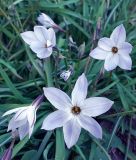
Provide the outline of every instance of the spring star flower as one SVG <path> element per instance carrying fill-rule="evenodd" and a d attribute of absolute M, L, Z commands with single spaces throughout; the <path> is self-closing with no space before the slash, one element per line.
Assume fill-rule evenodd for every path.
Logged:
<path fill-rule="evenodd" d="M 44 121 L 42 127 L 42 129 L 48 130 L 52 130 L 59 127 L 63 127 L 64 139 L 67 146 L 69 148 L 76 144 L 77 141 L 79 137 L 81 130 L 81 128 L 83 128 L 91 133 L 94 137 L 102 139 L 102 129 L 101 127 L 93 117 L 95 117 L 104 113 L 110 109 L 113 103 L 113 101 L 103 97 L 95 97 L 87 98 L 86 100 L 88 84 L 86 77 L 83 73 L 78 79 L 72 92 L 71 99 L 70 99 L 68 95 L 62 91 L 58 89 L 53 87 L 45 88 L 43 89 L 44 91 L 45 96 L 56 109 L 58 109 L 59 110 L 55 111 L 47 116 Z"/>
<path fill-rule="evenodd" d="M 53 48 L 56 44 L 56 38 L 54 30 L 52 28 L 46 29 L 45 27 L 41 26 L 35 26 L 34 29 L 34 31 L 28 31 L 21 33 L 21 36 L 24 41 L 29 45 L 32 51 L 36 53 L 38 58 L 43 59 L 49 57 L 52 53 Z"/>
<path fill-rule="evenodd" d="M 37 19 L 41 24 L 48 28 L 49 27 L 53 27 L 58 25 L 56 24 L 55 23 L 48 15 L 47 15 L 43 13 L 41 13 Z"/>
<path fill-rule="evenodd" d="M 101 38 L 98 42 L 98 47 L 93 50 L 90 54 L 90 56 L 96 59 L 103 60 L 105 60 L 104 67 L 107 71 L 110 71 L 114 69 L 118 66 L 123 69 L 126 70 L 131 70 L 132 65 L 132 61 L 130 55 L 128 54 L 130 54 L 132 50 L 132 46 L 130 43 L 126 42 L 125 43 L 126 37 L 126 32 L 124 27 L 122 23 L 121 25 L 117 26 L 113 31 L 110 37 L 111 38 L 105 38 L 107 37 Z"/>
<path fill-rule="evenodd" d="M 41 13 L 37 19 L 41 24 L 47 28 L 51 27 L 55 29 L 60 29 L 58 30 L 65 31 L 57 25 L 49 16 L 43 13 Z"/>
<path fill-rule="evenodd" d="M 8 127 L 8 131 L 12 130 L 12 132 L 15 132 L 16 129 L 18 129 L 20 140 L 22 140 L 28 133 L 29 135 L 29 139 L 33 131 L 34 125 L 36 121 L 36 112 L 39 106 L 43 99 L 43 95 L 38 97 L 37 98 L 34 102 L 33 100 L 33 102 L 30 106 L 17 108 L 10 110 L 6 112 L 5 112 L 3 116 L 4 116 L 15 113 L 15 114 L 11 120 L 10 121 Z"/>

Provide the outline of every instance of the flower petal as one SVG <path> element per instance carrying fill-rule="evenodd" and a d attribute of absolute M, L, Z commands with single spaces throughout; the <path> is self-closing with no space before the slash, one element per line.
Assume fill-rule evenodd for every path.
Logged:
<path fill-rule="evenodd" d="M 96 48 L 95 49 L 91 51 L 90 56 L 96 59 L 102 60 L 106 60 L 105 59 L 109 52 L 102 49 L 98 47 Z"/>
<path fill-rule="evenodd" d="M 43 46 L 45 45 L 40 42 L 35 42 L 31 44 L 30 47 L 31 48 L 33 52 L 37 53 L 37 57 L 40 57 L 38 58 L 43 59 L 49 57 L 52 53 L 52 48 L 48 49 L 50 48 L 46 48 Z"/>
<path fill-rule="evenodd" d="M 72 106 L 71 101 L 71 100 L 67 94 L 59 89 L 52 87 L 45 88 L 45 87 L 43 88 L 45 97 L 49 100 L 52 105 L 58 109 L 62 110 L 66 110 L 67 108 Z"/>
<path fill-rule="evenodd" d="M 106 112 L 110 109 L 114 102 L 106 98 L 102 97 L 93 97 L 86 99 L 84 102 L 84 107 L 82 109 L 82 114 L 84 114 L 88 116 L 94 117 L 102 114 Z"/>
<path fill-rule="evenodd" d="M 18 130 L 20 139 L 21 140 L 27 135 L 29 131 L 29 126 L 27 122 L 24 126 L 23 124 L 21 127 L 20 126 Z"/>
<path fill-rule="evenodd" d="M 37 43 L 31 43 L 33 44 L 29 47 L 31 48 L 33 52 L 37 53 L 37 57 L 41 59 L 43 59 L 49 57 L 52 53 L 52 48 L 51 47 L 47 48 L 43 47 L 43 45 L 39 43 L 35 42 Z M 38 44 L 39 44 L 39 45 L 38 46 Z"/>
<path fill-rule="evenodd" d="M 47 116 L 43 122 L 42 128 L 40 129 L 51 130 L 52 130 L 59 127 L 61 127 L 72 117 L 66 112 L 62 111 L 58 110 L 59 111 L 55 111 Z"/>
<path fill-rule="evenodd" d="M 113 49 L 112 48 L 114 45 L 113 41 L 109 38 L 103 37 L 105 38 L 101 38 L 98 42 L 98 47 L 106 51 L 110 51 L 109 52 Z"/>
<path fill-rule="evenodd" d="M 28 122 L 30 127 L 33 127 L 35 123 L 36 119 L 36 110 L 34 106 L 29 106 L 29 108 L 27 110 L 27 116 Z"/>
<path fill-rule="evenodd" d="M 79 105 L 80 107 L 80 103 L 86 98 L 87 94 L 88 83 L 84 73 L 80 76 L 79 77 L 76 82 L 76 83 L 72 92 L 72 103 L 73 105 L 77 105 L 78 106 Z"/>
<path fill-rule="evenodd" d="M 41 26 L 35 26 L 34 28 L 34 32 L 36 36 L 39 41 L 44 43 L 45 42 L 48 40 L 48 31 L 45 27 Z"/>
<path fill-rule="evenodd" d="M 121 45 L 119 47 L 119 52 L 118 50 L 119 54 L 123 54 L 121 55 L 126 54 L 127 54 L 131 53 L 132 49 L 133 48 L 131 44 L 127 42 L 125 42 L 121 43 Z"/>
<path fill-rule="evenodd" d="M 4 116 L 14 113 L 18 112 L 20 110 L 28 108 L 26 107 L 22 107 L 18 108 L 12 109 L 4 113 L 3 116 Z"/>
<path fill-rule="evenodd" d="M 55 31 L 51 28 L 49 28 L 48 31 L 49 39 L 51 42 L 54 47 L 56 44 L 56 38 Z"/>
<path fill-rule="evenodd" d="M 63 127 L 64 139 L 66 144 L 68 148 L 70 148 L 74 145 L 75 145 L 78 140 L 81 130 L 81 128 L 79 124 L 76 119 L 73 119 L 69 120 L 66 124 L 65 123 Z"/>
<path fill-rule="evenodd" d="M 14 117 L 15 121 L 20 121 L 26 118 L 27 118 L 27 109 L 23 109 L 21 110 L 20 110 L 16 113 Z"/>
<path fill-rule="evenodd" d="M 15 117 L 13 117 L 9 122 L 8 127 L 8 131 L 11 130 L 13 131 L 17 128 L 25 124 L 26 122 L 27 124 L 27 119 L 26 118 L 20 121 L 15 121 Z"/>
<path fill-rule="evenodd" d="M 117 46 L 121 44 L 123 42 L 125 42 L 126 38 L 126 32 L 124 27 L 122 23 L 121 25 L 117 26 L 113 31 L 110 37 L 110 39 L 114 41 L 114 42 Z"/>
<path fill-rule="evenodd" d="M 29 128 L 29 138 L 30 138 L 33 132 L 34 126 L 30 127 Z"/>
<path fill-rule="evenodd" d="M 55 26 L 55 24 L 51 18 L 47 15 L 43 13 L 42 12 L 40 16 L 39 14 L 38 20 L 40 23 L 46 27 L 52 27 L 54 24 Z"/>
<path fill-rule="evenodd" d="M 124 55 L 120 54 L 119 57 L 119 62 L 118 66 L 123 69 L 126 70 L 131 70 L 132 66 L 132 61 L 130 56 L 126 54 Z"/>
<path fill-rule="evenodd" d="M 20 34 L 22 38 L 26 43 L 30 45 L 32 42 L 38 41 L 38 40 L 33 31 L 26 31 L 28 32 L 24 32 Z"/>
<path fill-rule="evenodd" d="M 107 71 L 110 71 L 114 69 L 118 66 L 119 62 L 119 55 L 118 54 L 114 54 L 110 53 L 106 58 L 105 60 L 104 67 Z"/>
<path fill-rule="evenodd" d="M 81 127 L 90 132 L 94 137 L 102 139 L 102 128 L 101 127 L 96 120 L 90 117 L 86 116 L 80 115 L 79 120 L 79 124 L 80 122 Z"/>

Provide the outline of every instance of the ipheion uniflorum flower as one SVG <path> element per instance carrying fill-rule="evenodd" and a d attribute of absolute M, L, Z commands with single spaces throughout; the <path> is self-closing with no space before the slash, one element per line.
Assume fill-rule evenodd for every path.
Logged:
<path fill-rule="evenodd" d="M 21 36 L 24 41 L 29 45 L 32 51 L 36 53 L 38 58 L 43 59 L 48 57 L 52 54 L 53 48 L 54 46 L 55 48 L 56 42 L 56 38 L 55 31 L 51 28 L 47 29 L 43 26 L 35 26 L 34 29 L 34 31 L 28 31 L 21 33 Z"/>
<path fill-rule="evenodd" d="M 102 129 L 101 127 L 96 120 L 92 118 L 104 113 L 110 109 L 113 103 L 113 101 L 103 97 L 95 97 L 87 98 L 86 100 L 88 84 L 86 77 L 83 73 L 78 79 L 76 83 L 72 92 L 71 98 L 64 92 L 59 89 L 53 87 L 43 88 L 45 97 L 50 101 L 50 102 L 57 110 L 47 116 L 44 121 L 42 127 L 42 129 L 48 130 L 52 130 L 59 127 L 63 127 L 64 139 L 66 144 L 68 148 L 72 147 L 77 141 L 79 137 L 81 131 L 81 127 L 88 131 L 94 136 L 101 139 L 102 137 Z"/>
<path fill-rule="evenodd" d="M 36 121 L 36 112 L 40 104 L 43 100 L 43 95 L 39 96 L 35 99 L 31 105 L 24 107 L 17 108 L 10 110 L 6 112 L 5 112 L 3 116 L 6 116 L 14 113 L 14 114 L 13 118 L 9 121 L 8 127 L 8 131 L 10 131 L 15 132 L 17 128 L 18 130 L 18 131 L 20 139 L 21 140 L 27 135 L 29 135 L 29 139 L 31 137 L 34 127 L 34 125 Z"/>
<path fill-rule="evenodd" d="M 98 47 L 91 51 L 90 56 L 96 59 L 103 60 L 105 60 L 104 64 L 104 68 L 108 71 L 110 71 L 114 69 L 118 66 L 123 69 L 126 70 L 131 70 L 132 65 L 132 61 L 130 55 L 128 54 L 130 54 L 132 50 L 132 46 L 130 43 L 126 42 L 125 43 L 126 37 L 126 32 L 124 27 L 122 23 L 121 25 L 117 26 L 113 31 L 110 37 L 110 38 L 105 37 L 100 39 L 98 42 Z"/>

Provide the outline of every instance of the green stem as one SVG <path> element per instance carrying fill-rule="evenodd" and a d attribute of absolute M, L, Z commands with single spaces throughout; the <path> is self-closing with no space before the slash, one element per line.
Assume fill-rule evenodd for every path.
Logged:
<path fill-rule="evenodd" d="M 42 141 L 42 142 L 38 150 L 37 154 L 35 158 L 35 160 L 39 160 L 48 142 L 52 134 L 52 132 L 47 132 L 47 133 Z"/>
<path fill-rule="evenodd" d="M 55 156 L 55 160 L 64 160 L 65 158 L 65 146 L 64 141 L 63 134 L 61 129 L 57 129 L 56 132 L 56 149 Z M 52 71 L 50 59 L 48 59 L 50 58 L 46 59 L 44 63 L 44 67 L 46 75 L 47 81 L 47 85 L 48 87 L 52 87 L 53 86 Z M 60 148 L 61 146 L 61 150 Z"/>
<path fill-rule="evenodd" d="M 44 67 L 46 75 L 47 81 L 47 85 L 48 87 L 52 87 L 53 85 L 52 73 L 51 62 L 50 64 L 50 59 L 48 58 L 49 59 L 45 59 L 44 63 Z"/>

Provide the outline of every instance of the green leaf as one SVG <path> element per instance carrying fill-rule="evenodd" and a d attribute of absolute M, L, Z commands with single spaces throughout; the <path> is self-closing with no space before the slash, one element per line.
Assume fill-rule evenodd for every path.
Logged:
<path fill-rule="evenodd" d="M 32 150 L 25 152 L 25 153 L 21 159 L 22 160 L 34 160 L 34 156 L 38 153 L 37 152 L 36 150 Z"/>

